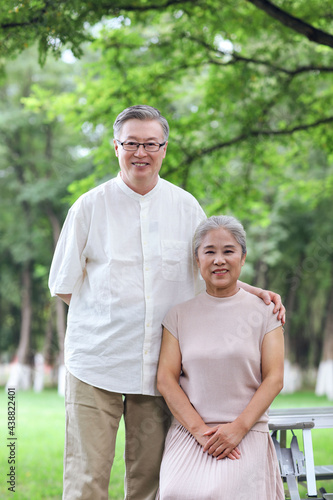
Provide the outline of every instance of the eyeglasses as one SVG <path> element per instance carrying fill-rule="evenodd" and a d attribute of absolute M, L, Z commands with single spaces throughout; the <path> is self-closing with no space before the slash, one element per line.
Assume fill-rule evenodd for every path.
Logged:
<path fill-rule="evenodd" d="M 141 145 L 144 147 L 145 151 L 150 152 L 155 152 L 159 151 L 160 148 L 166 144 L 166 140 L 165 142 L 161 144 L 153 142 L 144 143 L 140 143 L 132 141 L 120 142 L 120 141 L 116 139 L 117 142 L 122 146 L 124 150 L 129 151 L 137 151 Z"/>

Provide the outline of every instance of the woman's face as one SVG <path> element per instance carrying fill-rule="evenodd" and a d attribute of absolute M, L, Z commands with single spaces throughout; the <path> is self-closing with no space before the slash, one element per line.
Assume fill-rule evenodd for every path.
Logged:
<path fill-rule="evenodd" d="M 198 251 L 197 261 L 202 276 L 206 283 L 207 292 L 211 295 L 218 297 L 224 297 L 233 295 L 238 292 L 237 281 L 241 272 L 241 269 L 245 262 L 246 255 L 242 255 L 242 250 L 241 246 L 230 232 L 223 228 L 218 228 L 208 232 L 203 239 Z"/>

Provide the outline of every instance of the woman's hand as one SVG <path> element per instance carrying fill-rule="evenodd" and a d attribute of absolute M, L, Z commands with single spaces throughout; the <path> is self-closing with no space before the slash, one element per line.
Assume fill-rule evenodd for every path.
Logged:
<path fill-rule="evenodd" d="M 204 446 L 204 450 L 203 451 L 215 457 L 219 460 L 227 457 L 231 459 L 236 459 L 240 458 L 240 452 L 237 446 L 244 436 L 244 433 L 240 431 L 240 430 L 235 423 L 230 423 L 226 424 L 222 424 L 208 429 L 203 436 L 208 438 Z"/>
<path fill-rule="evenodd" d="M 231 451 L 221 456 L 218 455 L 222 452 L 216 453 L 217 446 L 214 446 L 214 443 L 217 443 L 216 436 L 218 431 L 221 426 L 211 427 L 204 425 L 194 436 L 197 441 L 203 448 L 204 452 L 208 451 L 208 453 L 212 455 L 218 459 L 224 458 L 226 457 L 232 460 L 239 459 L 241 455 L 239 450 L 236 446 L 229 450 Z M 212 449 L 212 451 L 209 450 Z"/>

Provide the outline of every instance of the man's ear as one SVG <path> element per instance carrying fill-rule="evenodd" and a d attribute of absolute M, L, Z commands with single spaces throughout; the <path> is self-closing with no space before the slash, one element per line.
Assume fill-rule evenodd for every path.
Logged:
<path fill-rule="evenodd" d="M 118 158 L 118 147 L 119 147 L 117 142 L 114 138 L 113 141 L 115 152 L 115 154 Z"/>
<path fill-rule="evenodd" d="M 165 158 L 166 154 L 167 147 L 168 145 L 168 140 L 165 145 L 163 147 L 163 159 Z"/>

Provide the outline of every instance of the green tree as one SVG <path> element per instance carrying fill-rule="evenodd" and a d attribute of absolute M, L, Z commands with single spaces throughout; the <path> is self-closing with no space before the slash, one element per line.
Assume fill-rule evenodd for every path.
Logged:
<path fill-rule="evenodd" d="M 7 68 L 7 78 L 0 90 L 0 133 L 2 148 L 0 163 L 0 206 L 2 215 L 0 224 L 1 258 L 3 270 L 0 281 L 1 306 L 2 310 L 1 339 L 1 349 L 11 350 L 18 345 L 16 353 L 17 365 L 12 381 L 19 388 L 27 379 L 27 366 L 32 364 L 32 354 L 43 349 L 46 327 L 50 309 L 50 299 L 47 284 L 48 271 L 55 241 L 58 236 L 67 206 L 64 197 L 67 185 L 80 175 L 86 175 L 91 167 L 91 159 L 80 159 L 83 149 L 80 145 L 81 135 L 65 125 L 61 116 L 48 116 L 47 104 L 38 112 L 24 107 L 21 100 L 29 96 L 36 81 L 40 81 L 38 91 L 45 98 L 64 88 L 70 90 L 70 79 L 64 71 L 64 66 L 50 64 L 47 72 L 42 72 L 36 61 L 36 52 L 27 52 Z M 54 338 L 49 344 L 47 350 L 55 352 L 57 342 Z M 7 333 L 11 324 L 12 338 Z M 59 347 L 61 354 L 63 341 L 62 337 Z M 14 283 L 7 288 L 10 279 Z M 57 309 L 59 318 L 61 311 Z"/>
<path fill-rule="evenodd" d="M 210 11 L 210 15 L 219 14 L 221 10 L 233 10 L 234 17 L 238 18 L 238 11 L 242 16 L 247 15 L 250 20 L 256 9 L 260 10 L 280 24 L 294 31 L 312 42 L 333 48 L 333 37 L 328 31 L 331 26 L 331 3 L 327 0 L 323 1 L 313 0 L 309 2 L 302 0 L 292 4 L 286 0 L 280 0 L 277 5 L 265 0 L 248 0 L 248 6 L 245 1 L 231 2 L 226 1 L 222 4 L 216 0 L 205 1 L 199 0 L 166 0 L 159 2 L 152 0 L 119 0 L 111 2 L 104 0 L 99 1 L 81 0 L 61 0 L 54 2 L 47 0 L 24 0 L 18 3 L 13 0 L 7 0 L 0 8 L 2 51 L 7 56 L 15 55 L 34 43 L 38 41 L 41 60 L 45 61 L 48 50 L 59 56 L 63 47 L 67 44 L 76 55 L 82 55 L 82 43 L 92 38 L 89 28 L 105 17 L 109 18 L 132 12 L 140 14 L 170 10 L 183 9 L 187 10 L 194 21 L 198 12 Z M 252 23 L 247 23 L 250 25 L 255 23 L 255 18 Z"/>
<path fill-rule="evenodd" d="M 140 0 L 108 2 L 46 2 L 34 0 L 22 2 L 17 9 L 1 7 L 0 18 L 3 56 L 12 57 L 37 40 L 41 62 L 50 51 L 59 56 L 66 46 L 77 56 L 93 51 L 93 61 L 78 81 L 74 92 L 46 96 L 37 85 L 26 103 L 30 109 L 42 109 L 48 102 L 49 116 L 66 116 L 67 123 L 84 130 L 88 137 L 96 136 L 98 144 L 94 151 L 95 171 L 85 178 L 71 184 L 72 201 L 84 191 L 116 173 L 118 167 L 110 142 L 114 117 L 127 105 L 145 103 L 157 106 L 170 121 L 171 131 L 168 153 L 161 173 L 164 177 L 192 192 L 200 201 L 208 213 L 231 212 L 242 220 L 248 230 L 250 252 L 245 277 L 255 283 L 280 291 L 289 309 L 287 332 L 288 357 L 301 366 L 318 365 L 321 353 L 333 333 L 323 334 L 330 287 L 330 257 L 319 258 L 313 273 L 308 270 L 311 260 L 316 259 L 319 238 L 326 243 L 333 225 L 328 207 L 332 196 L 333 157 L 332 124 L 333 19 L 331 1 L 275 1 L 219 1 Z"/>

